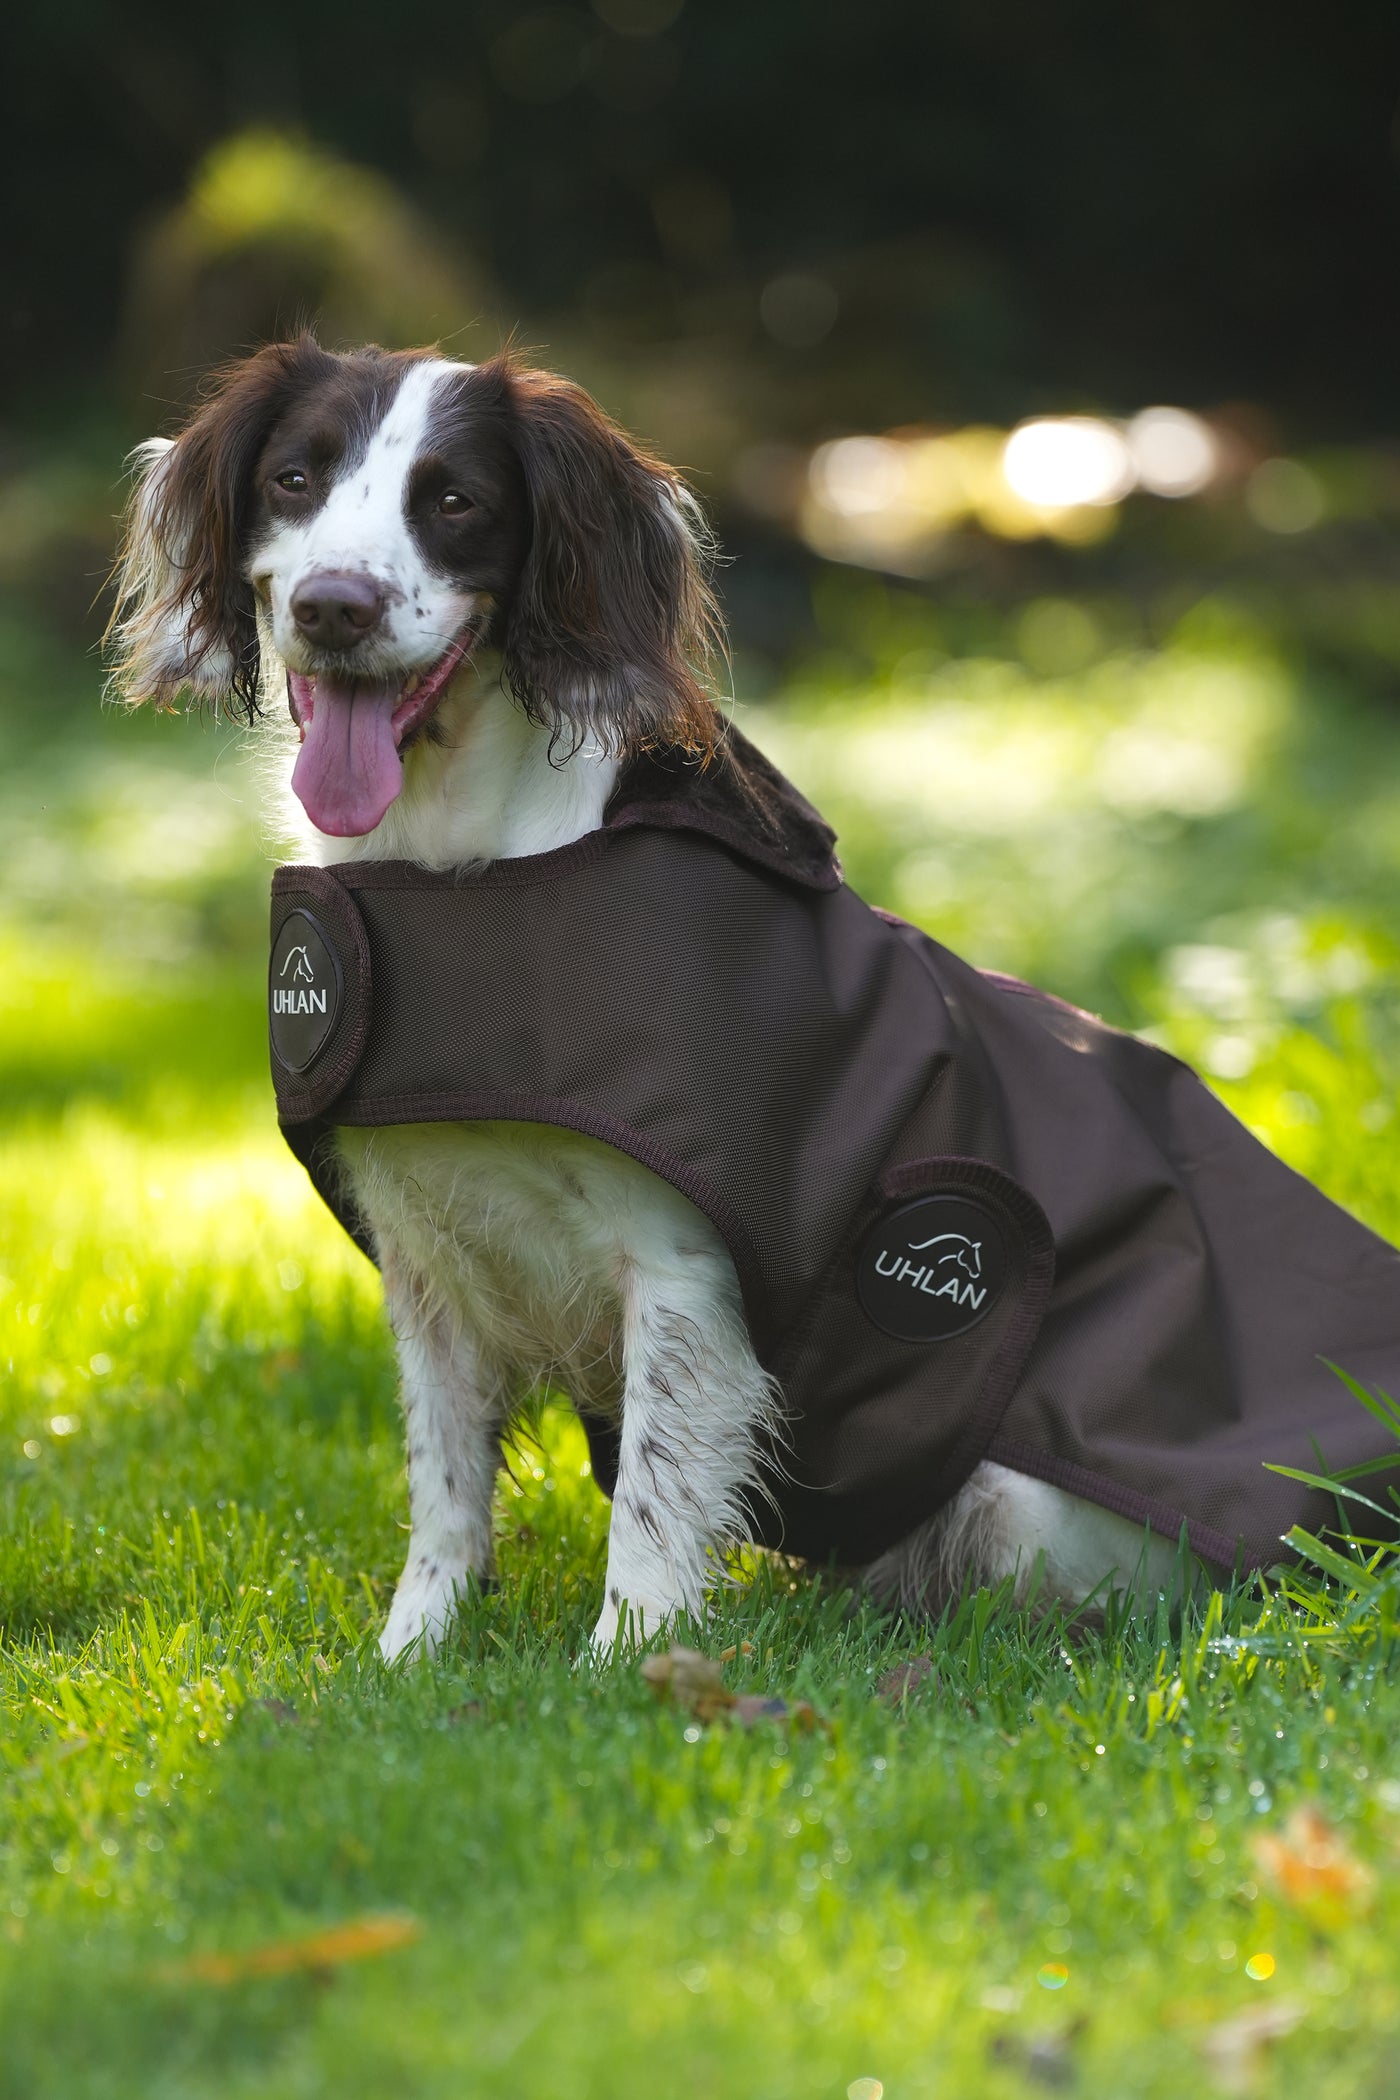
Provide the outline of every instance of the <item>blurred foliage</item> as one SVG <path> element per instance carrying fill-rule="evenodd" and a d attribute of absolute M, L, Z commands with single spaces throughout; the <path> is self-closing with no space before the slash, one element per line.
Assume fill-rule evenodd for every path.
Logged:
<path fill-rule="evenodd" d="M 1333 26 L 1253 0 L 1140 11 L 1084 0 L 1065 13 L 1010 0 L 934 8 L 877 0 L 858 11 L 701 0 L 406 0 L 388 17 L 357 0 L 249 1 L 235 13 L 138 0 L 114 20 L 95 0 L 67 0 L 15 16 L 1 138 L 17 172 L 44 171 L 14 226 L 2 349 L 12 384 L 105 374 L 133 235 L 178 204 L 212 141 L 269 124 L 388 178 L 502 286 L 509 311 L 556 343 L 561 326 L 656 367 L 663 386 L 711 357 L 766 389 L 773 435 L 933 418 L 1007 420 L 1040 405 L 1263 400 L 1317 438 L 1393 426 L 1392 341 L 1400 294 L 1393 263 L 1400 211 L 1391 136 L 1400 24 L 1381 0 L 1358 0 Z"/>
<path fill-rule="evenodd" d="M 613 412 L 691 470 L 734 559 L 724 572 L 725 598 L 751 680 L 780 677 L 792 653 L 830 641 L 812 603 L 837 601 L 843 589 L 812 549 L 920 578 L 861 602 L 892 624 L 875 651 L 888 656 L 910 623 L 974 655 L 1008 631 L 1030 634 L 1020 609 L 1044 600 L 1096 604 L 1091 618 L 1120 646 L 1156 645 L 1196 600 L 1221 593 L 1288 653 L 1391 697 L 1400 679 L 1400 451 L 1376 438 L 1304 445 L 1295 458 L 1278 455 L 1278 422 L 1256 404 L 1224 403 L 1206 424 L 1221 465 L 1215 480 L 1184 502 L 1141 493 L 1108 504 L 1037 513 L 1007 487 L 1001 464 L 1006 431 L 984 423 L 940 431 L 926 419 L 947 394 L 934 359 L 912 392 L 883 381 L 858 400 L 828 374 L 805 392 L 787 363 L 815 349 L 795 339 L 836 313 L 819 277 L 790 270 L 746 293 L 754 312 L 732 331 L 679 319 L 670 337 L 639 342 L 587 300 L 555 310 L 515 308 L 509 270 L 497 274 L 474 239 L 413 201 L 364 156 L 347 157 L 298 129 L 264 123 L 231 132 L 193 159 L 184 193 L 130 231 L 119 330 L 86 386 L 59 402 L 35 371 L 26 411 L 0 427 L 0 589 L 45 612 L 55 632 L 97 638 L 121 489 L 119 461 L 131 442 L 173 422 L 206 367 L 265 337 L 313 320 L 329 342 L 443 340 L 457 355 L 484 356 L 513 335 L 592 386 Z M 809 445 L 860 407 L 884 429 L 903 401 L 926 420 L 855 444 L 862 457 L 917 465 L 888 499 L 856 487 L 857 515 L 845 517 L 818 502 L 824 460 L 852 449 Z M 683 224 L 701 246 L 730 219 L 704 184 L 686 177 L 665 190 L 660 222 L 676 240 Z M 1076 670 L 1075 651 L 1042 620 L 1041 670 Z M 36 645 L 29 627 L 13 636 L 21 665 Z M 1014 404 L 1024 408 L 1045 390 L 1025 385 Z"/>
<path fill-rule="evenodd" d="M 82 4 L 18 24 L 33 80 L 63 80 L 78 123 L 32 217 L 21 220 L 9 325 L 14 384 L 0 434 L 0 578 L 68 631 L 95 635 L 126 447 L 178 418 L 208 367 L 308 320 L 331 342 L 440 340 L 470 358 L 514 336 L 589 385 L 622 420 L 692 472 L 738 562 L 727 593 L 739 641 L 775 675 L 812 633 L 812 549 L 922 577 L 940 606 L 962 602 L 995 627 L 1023 600 L 1115 594 L 1146 610 L 1226 585 L 1283 638 L 1387 691 L 1400 661 L 1395 545 L 1400 483 L 1388 397 L 1361 368 L 1377 338 L 1375 231 L 1400 205 L 1364 59 L 1390 32 L 1357 22 L 1324 93 L 1309 53 L 1276 22 L 1128 25 L 1091 2 L 1063 38 L 1007 0 L 977 18 L 880 4 L 861 28 L 653 0 L 409 12 L 361 64 L 366 27 L 354 13 L 266 20 L 259 0 L 247 21 L 180 21 L 151 5 L 126 18 L 121 49 L 92 47 L 100 15 Z M 1007 423 L 1042 409 L 1125 417 L 1158 397 L 1208 409 L 1221 477 L 1186 503 L 1148 495 L 1039 515 L 1009 490 L 999 464 Z M 815 501 L 822 441 L 854 431 L 874 453 L 918 465 L 904 494 L 852 520 Z M 1156 154 L 1189 135 L 1195 156 L 1164 186 Z M 69 268 L 66 226 L 81 217 L 83 270 Z M 411 51 L 416 21 L 432 31 L 430 66 Z M 63 300 L 82 299 L 81 328 L 63 336 Z M 113 112 L 140 104 L 142 118 L 111 139 Z M 1294 208 L 1305 179 L 1326 199 L 1310 214 Z M 16 109 L 12 148 L 44 100 Z M 992 89 L 990 24 L 1005 19 Z M 1346 325 L 1365 288 L 1367 326 Z M 1251 93 L 1228 101 L 1248 62 Z"/>
<path fill-rule="evenodd" d="M 376 340 L 397 343 L 431 340 L 457 330 L 479 310 L 480 291 L 470 267 L 381 177 L 291 135 L 261 129 L 235 134 L 212 150 L 194 172 L 188 195 L 144 234 L 136 249 L 128 298 L 124 362 L 148 394 L 160 395 L 170 375 L 199 372 L 210 360 L 293 330 L 313 318 L 328 342 Z"/>
<path fill-rule="evenodd" d="M 1325 676 L 1246 607 L 1221 595 L 1198 600 L 1151 641 L 1131 604 L 1106 598 L 1037 597 L 1000 622 L 984 609 L 939 607 L 853 572 L 831 571 L 821 581 L 815 613 L 824 644 L 791 668 L 778 705 L 756 727 L 838 825 L 857 882 L 984 962 L 1039 977 L 1067 996 L 1122 1017 L 1161 1003 L 1158 975 L 1171 948 L 1206 927 L 1302 913 L 1311 926 L 1338 919 L 1389 926 L 1400 872 L 1400 723 L 1338 678 Z M 1275 998 L 1301 977 L 1279 966 Z M 1366 977 L 1383 975 L 1384 946 Z"/>

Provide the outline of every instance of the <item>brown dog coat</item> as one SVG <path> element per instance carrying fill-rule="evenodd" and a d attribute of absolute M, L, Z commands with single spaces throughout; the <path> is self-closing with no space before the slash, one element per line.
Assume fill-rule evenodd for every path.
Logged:
<path fill-rule="evenodd" d="M 940 1508 L 984 1457 L 1049 1481 L 1144 1524 L 1223 1566 L 1273 1563 L 1289 1526 L 1331 1522 L 1332 1500 L 1265 1467 L 1341 1468 L 1384 1453 L 1384 1435 L 1326 1364 L 1394 1392 L 1400 1379 L 1400 1255 L 1276 1159 L 1174 1057 L 1015 981 L 978 972 L 917 930 L 868 906 L 842 882 L 831 830 L 744 739 L 734 732 L 706 770 L 664 753 L 633 762 L 596 833 L 551 853 L 442 876 L 400 862 L 281 868 L 273 883 L 270 1031 L 280 1123 L 329 1206 L 372 1256 L 374 1249 L 335 1168 L 335 1127 L 506 1118 L 566 1126 L 612 1144 L 676 1186 L 714 1223 L 734 1257 L 756 1353 L 784 1388 L 791 1443 L 770 1470 L 775 1509 L 758 1507 L 762 1541 L 810 1557 L 869 1560 Z M 615 1433 L 590 1422 L 596 1473 L 606 1488 L 616 1475 Z"/>

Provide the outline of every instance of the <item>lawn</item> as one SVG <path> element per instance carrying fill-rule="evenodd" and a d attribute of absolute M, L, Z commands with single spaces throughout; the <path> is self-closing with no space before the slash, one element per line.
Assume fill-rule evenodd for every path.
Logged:
<path fill-rule="evenodd" d="M 1201 1613 L 1083 1633 L 974 1596 L 936 1630 L 880 1619 L 830 1575 L 751 1565 L 696 1639 L 725 1662 L 726 1681 L 815 1711 L 730 1726 L 655 1700 L 631 1660 L 603 1669 L 581 1657 L 600 1591 L 606 1512 L 562 1403 L 500 1485 L 501 1591 L 469 1603 L 443 1660 L 387 1673 L 371 1645 L 403 1551 L 406 1505 L 389 1345 L 372 1272 L 320 1210 L 272 1127 L 259 994 L 266 873 L 240 739 L 206 725 L 98 718 L 94 673 L 26 635 L 28 685 L 4 696 L 1 1080 L 8 1120 L 0 1183 L 0 2096 L 516 2096 L 529 2100 L 704 2094 L 727 2100 L 967 2100 L 1062 2087 L 1114 2100 L 1198 2093 L 1390 2095 L 1400 2026 L 1400 1717 L 1395 1580 L 1214 1599 Z M 1205 604 L 1155 638 L 1114 635 L 1082 608 L 1047 605 L 1000 649 L 959 650 L 931 628 L 866 645 L 852 619 L 744 720 L 840 822 L 851 880 L 982 962 L 1023 973 L 1189 1052 L 1268 1141 L 1379 1229 L 1399 1238 L 1400 718 L 1282 654 L 1234 607 Z"/>

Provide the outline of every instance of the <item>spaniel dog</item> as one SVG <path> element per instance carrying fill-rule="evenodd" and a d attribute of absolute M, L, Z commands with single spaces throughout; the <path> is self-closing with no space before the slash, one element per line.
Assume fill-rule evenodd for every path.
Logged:
<path fill-rule="evenodd" d="M 557 849 L 598 828 L 620 767 L 637 748 L 677 744 L 703 755 L 723 731 L 706 682 L 719 637 L 699 506 L 672 470 L 636 447 L 575 384 L 502 357 L 476 367 L 425 352 L 332 354 L 308 338 L 266 347 L 222 373 L 178 437 L 143 445 L 118 580 L 116 688 L 124 699 L 168 708 L 181 693 L 257 715 L 287 707 L 280 779 L 313 861 L 394 859 L 444 871 Z M 782 1399 L 751 1347 L 733 1263 L 715 1227 L 672 1186 L 609 1145 L 563 1128 L 495 1121 L 341 1131 L 341 1164 L 372 1232 L 398 1351 L 409 1455 L 412 1538 L 381 1642 L 385 1657 L 439 1644 L 463 1587 L 491 1577 L 493 1489 L 511 1413 L 546 1380 L 623 1425 L 596 1650 L 702 1606 L 725 1549 L 742 1538 L 763 1450 L 780 1431 Z M 1119 1570 L 1170 1584 L 1174 1549 L 1051 1484 L 983 1462 L 951 1503 L 865 1570 L 878 1596 L 925 1607 L 970 1581 L 1039 1580 L 1042 1593 L 1076 1603 Z"/>

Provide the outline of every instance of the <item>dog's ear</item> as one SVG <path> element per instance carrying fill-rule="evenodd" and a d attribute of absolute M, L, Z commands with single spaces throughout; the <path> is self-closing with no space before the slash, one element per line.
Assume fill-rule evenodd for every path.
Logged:
<path fill-rule="evenodd" d="M 177 439 L 151 439 L 134 453 L 135 481 L 115 570 L 115 606 L 107 632 L 114 694 L 132 705 L 145 701 L 168 709 L 181 692 L 252 715 L 257 712 L 260 664 L 254 593 L 243 571 L 255 465 L 270 428 L 297 388 L 331 367 L 334 361 L 307 335 L 294 341 L 268 345 L 213 376 L 197 409 Z"/>
<path fill-rule="evenodd" d="M 678 744 L 703 756 L 713 750 L 719 721 L 709 693 L 709 675 L 723 648 L 719 618 L 706 576 L 710 542 L 698 505 L 675 473 L 637 448 L 582 389 L 553 374 L 519 369 L 502 359 L 493 370 L 505 396 L 530 505 L 531 541 L 520 579 L 505 610 L 502 644 L 505 678 L 524 710 L 572 748 L 588 733 L 619 754 L 662 744 Z"/>

